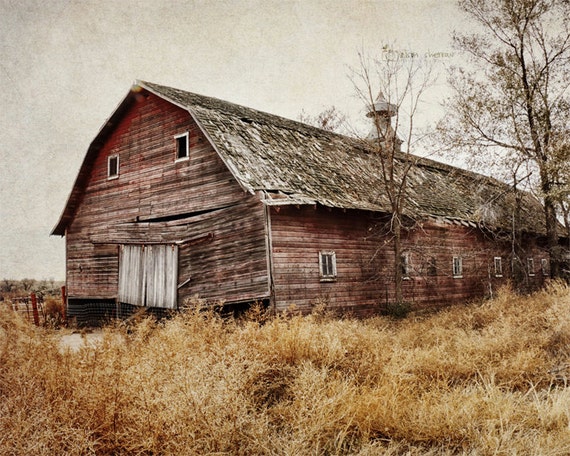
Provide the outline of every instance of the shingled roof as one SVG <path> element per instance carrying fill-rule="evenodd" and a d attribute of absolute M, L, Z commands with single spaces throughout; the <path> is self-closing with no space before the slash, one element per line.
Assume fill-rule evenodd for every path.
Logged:
<path fill-rule="evenodd" d="M 129 100 L 142 88 L 188 111 L 208 138 L 219 155 L 242 187 L 253 194 L 261 191 L 264 195 L 264 203 L 270 205 L 291 205 L 318 204 L 332 208 L 357 209 L 378 212 L 390 212 L 389 203 L 383 191 L 383 183 L 379 170 L 378 156 L 363 141 L 330 132 L 298 122 L 228 102 L 148 82 L 138 81 L 91 145 L 63 215 L 52 234 L 63 234 L 78 202 L 81 177 L 87 170 L 99 143 Z M 413 157 L 414 164 L 410 170 L 407 202 L 404 213 L 413 218 L 430 217 L 453 223 L 502 229 L 510 229 L 515 198 L 511 187 L 495 179 L 423 158 Z M 545 234 L 541 203 L 529 193 L 522 193 L 522 230 L 538 234 Z"/>

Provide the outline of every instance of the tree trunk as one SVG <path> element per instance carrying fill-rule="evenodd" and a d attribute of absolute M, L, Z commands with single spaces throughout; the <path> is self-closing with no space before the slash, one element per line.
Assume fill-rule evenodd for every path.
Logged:
<path fill-rule="evenodd" d="M 395 300 L 396 304 L 400 304 L 403 302 L 402 281 L 402 257 L 401 234 L 401 223 L 399 214 L 394 214 L 393 218 L 394 248 L 395 271 L 394 275 L 395 281 Z"/>
<path fill-rule="evenodd" d="M 547 246 L 550 258 L 550 277 L 554 279 L 561 277 L 561 259 L 558 233 L 557 227 L 558 223 L 555 202 L 551 195 L 551 181 L 546 171 L 546 165 L 545 160 L 539 164 L 543 165 L 540 168 L 541 188 L 544 195 L 544 206 L 545 222 L 547 241 Z"/>
<path fill-rule="evenodd" d="M 561 277 L 561 264 L 559 239 L 558 237 L 556 209 L 554 203 L 548 195 L 544 202 L 544 207 L 546 220 L 547 244 L 550 256 L 550 277 L 554 279 Z"/>

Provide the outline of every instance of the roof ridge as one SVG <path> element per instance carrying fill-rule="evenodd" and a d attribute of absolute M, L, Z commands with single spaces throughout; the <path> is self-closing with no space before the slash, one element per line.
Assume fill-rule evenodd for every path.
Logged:
<path fill-rule="evenodd" d="M 279 119 L 281 127 L 294 131 L 299 131 L 299 127 L 313 134 L 317 132 L 321 135 L 337 138 L 351 143 L 352 147 L 357 148 L 366 153 L 375 153 L 367 145 L 368 141 L 364 138 L 355 137 L 344 134 L 323 129 L 317 126 L 311 125 L 298 120 L 292 119 L 279 115 L 222 99 L 156 83 L 142 80 L 137 80 L 135 84 L 145 88 L 159 91 L 162 96 L 169 96 L 163 91 L 173 91 L 180 94 L 188 95 L 199 99 L 211 101 L 218 105 L 215 109 L 220 109 L 230 114 L 235 115 L 232 109 L 239 111 L 245 111 L 258 118 L 249 120 L 261 120 L 260 117 L 266 122 Z M 497 185 L 508 185 L 507 183 L 490 176 L 481 173 L 456 166 L 431 158 L 410 153 L 401 152 L 397 154 L 397 159 L 402 160 L 407 160 L 408 155 L 412 157 L 416 165 L 448 172 L 459 172 L 467 176 L 480 179 L 487 179 Z"/>
<path fill-rule="evenodd" d="M 294 126 L 283 125 L 286 128 L 297 131 L 299 127 L 311 130 L 316 130 L 328 136 L 334 136 L 354 141 L 359 139 L 344 134 L 323 129 L 317 126 L 311 125 L 298 120 L 293 119 L 277 114 L 272 113 L 219 98 L 188 91 L 181 89 L 141 80 L 137 80 L 135 84 L 145 88 L 160 90 L 161 95 L 168 97 L 168 94 L 163 92 L 163 90 L 169 91 L 170 90 L 199 98 L 203 100 L 209 100 L 214 102 L 226 112 L 233 114 L 230 110 L 222 108 L 229 107 L 233 108 L 239 111 L 246 111 L 258 116 L 265 117 L 269 119 L 279 119 L 281 122 L 294 124 Z"/>

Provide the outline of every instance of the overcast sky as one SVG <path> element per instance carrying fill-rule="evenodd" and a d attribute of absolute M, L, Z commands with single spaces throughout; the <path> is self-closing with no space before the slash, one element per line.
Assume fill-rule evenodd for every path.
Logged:
<path fill-rule="evenodd" d="M 450 35 L 461 19 L 452 0 L 194 0 L 0 0 L 0 82 L 2 87 L 0 117 L 0 278 L 64 279 L 65 273 L 65 244 L 62 238 L 48 236 L 62 211 L 88 146 L 137 78 L 227 100 L 297 120 L 302 110 L 313 115 L 332 105 L 352 116 L 360 115 L 360 104 L 355 95 L 348 68 L 357 65 L 357 54 L 361 49 L 374 54 L 385 42 L 418 53 L 452 52 Z M 434 116 L 438 112 L 437 101 L 433 101 Z"/>

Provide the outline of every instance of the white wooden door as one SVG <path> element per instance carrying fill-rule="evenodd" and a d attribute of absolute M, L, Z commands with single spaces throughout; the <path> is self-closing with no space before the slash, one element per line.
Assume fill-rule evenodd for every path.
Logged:
<path fill-rule="evenodd" d="M 172 245 L 123 245 L 120 252 L 119 269 L 119 285 L 118 298 L 119 302 L 142 306 L 168 308 L 173 309 L 177 307 L 178 246 Z"/>

